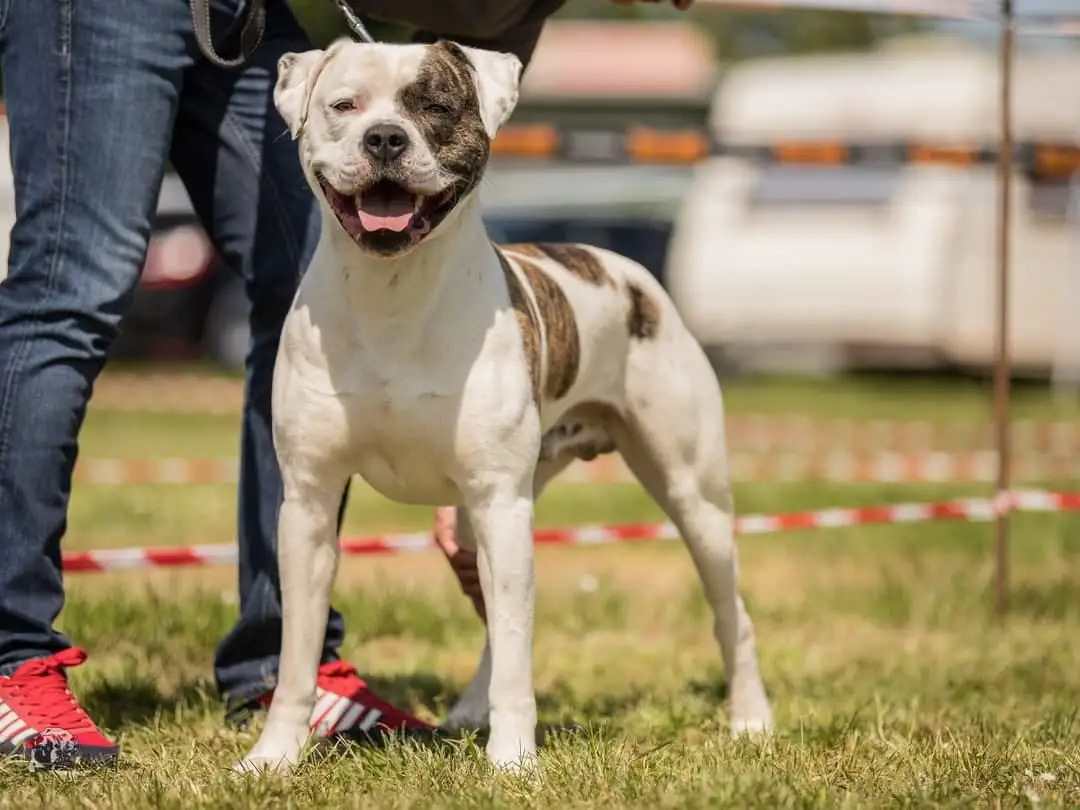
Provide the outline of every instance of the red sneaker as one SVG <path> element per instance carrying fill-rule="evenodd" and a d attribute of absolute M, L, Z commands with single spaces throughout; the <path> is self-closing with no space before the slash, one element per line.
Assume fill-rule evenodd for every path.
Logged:
<path fill-rule="evenodd" d="M 356 667 L 344 661 L 322 663 L 318 671 L 316 701 L 309 723 L 313 737 L 322 738 L 339 735 L 371 741 L 388 732 L 435 733 L 435 727 L 377 697 L 359 676 Z M 251 709 L 269 707 L 274 691 L 270 691 L 245 706 L 229 709 L 229 722 L 242 723 Z"/>
<path fill-rule="evenodd" d="M 0 676 L 0 755 L 26 757 L 32 770 L 68 769 L 81 765 L 114 765 L 117 759 L 119 748 L 105 737 L 80 705 L 69 689 L 63 670 L 81 665 L 87 658 L 85 651 L 78 648 L 69 648 L 46 658 L 28 660 L 9 676 Z"/>

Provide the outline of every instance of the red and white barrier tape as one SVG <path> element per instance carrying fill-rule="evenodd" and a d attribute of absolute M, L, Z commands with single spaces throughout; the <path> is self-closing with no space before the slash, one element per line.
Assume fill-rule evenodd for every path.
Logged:
<path fill-rule="evenodd" d="M 750 515 L 737 517 L 736 530 L 739 535 L 763 534 L 781 531 L 866 525 L 917 523 L 940 520 L 986 521 L 994 518 L 997 511 L 1059 512 L 1080 510 L 1080 492 L 1017 491 L 995 499 L 970 499 L 850 508 L 837 508 L 777 515 Z M 203 545 L 171 548 L 134 548 L 67 553 L 63 558 L 64 573 L 117 571 L 164 567 L 206 566 L 237 562 L 237 547 L 229 545 Z M 539 545 L 595 545 L 677 538 L 675 527 L 669 523 L 655 524 L 595 525 L 537 530 L 533 535 Z M 342 553 L 350 555 L 396 554 L 426 551 L 434 548 L 431 532 L 341 539 Z"/>
<path fill-rule="evenodd" d="M 730 458 L 732 477 L 738 482 L 772 482 L 818 480 L 837 482 L 899 483 L 989 483 L 996 478 L 996 452 L 986 451 L 975 453 L 890 453 L 862 454 L 843 452 L 816 454 L 735 454 Z M 76 482 L 99 485 L 166 485 L 235 484 L 239 465 L 236 460 L 170 458 L 166 459 L 85 459 L 76 465 L 75 476 Z M 1080 476 L 1080 457 L 1016 456 L 1013 461 L 1013 478 L 1019 481 L 1048 481 Z M 614 483 L 634 480 L 619 456 L 613 454 L 588 463 L 574 463 L 557 480 L 575 483 Z"/>

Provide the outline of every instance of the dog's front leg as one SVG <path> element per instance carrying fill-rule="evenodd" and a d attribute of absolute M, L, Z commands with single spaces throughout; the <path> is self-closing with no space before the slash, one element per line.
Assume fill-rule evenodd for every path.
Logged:
<path fill-rule="evenodd" d="M 285 499 L 280 510 L 278 533 L 278 552 L 283 614 L 283 629 L 278 681 L 265 726 L 254 748 L 238 766 L 237 770 L 287 769 L 298 761 L 309 734 L 309 722 L 315 702 L 317 672 L 323 647 L 331 594 L 339 558 L 339 546 L 336 530 L 336 516 L 343 489 L 334 483 L 323 488 L 290 486 L 287 480 Z"/>
<path fill-rule="evenodd" d="M 533 767 L 536 757 L 536 705 L 533 685 L 532 652 L 534 598 L 534 572 L 532 526 L 533 508 L 531 476 L 530 480 L 496 485 L 483 495 L 467 504 L 469 522 L 476 538 L 481 582 L 487 613 L 490 666 L 488 701 L 490 708 L 490 735 L 486 749 L 489 759 L 498 767 L 513 770 Z M 479 676 L 483 677 L 486 662 L 482 662 Z"/>

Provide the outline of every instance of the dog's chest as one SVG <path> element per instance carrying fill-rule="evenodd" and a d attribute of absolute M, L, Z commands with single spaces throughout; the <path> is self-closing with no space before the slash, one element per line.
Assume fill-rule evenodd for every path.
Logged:
<path fill-rule="evenodd" d="M 348 415 L 350 455 L 354 471 L 362 476 L 369 485 L 389 499 L 409 503 L 455 503 L 460 495 L 447 473 L 452 454 L 453 431 L 460 396 L 436 374 L 387 375 L 371 371 L 358 370 L 346 392 L 339 395 Z"/>

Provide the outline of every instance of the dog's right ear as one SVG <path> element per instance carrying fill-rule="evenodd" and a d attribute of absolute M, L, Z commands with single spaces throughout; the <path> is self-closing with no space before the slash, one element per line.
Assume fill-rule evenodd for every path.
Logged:
<path fill-rule="evenodd" d="M 322 62 L 325 52 L 321 50 L 312 50 L 303 53 L 289 52 L 282 55 L 278 61 L 278 75 L 273 95 L 275 106 L 288 127 L 293 138 L 298 137 L 306 117 L 310 93 L 318 74 L 316 69 Z"/>
<path fill-rule="evenodd" d="M 321 72 L 335 52 L 349 40 L 343 38 L 336 41 L 325 50 L 312 50 L 300 53 L 287 52 L 278 59 L 278 75 L 273 94 L 274 104 L 288 127 L 293 139 L 297 138 L 302 130 L 307 117 L 312 91 Z"/>

